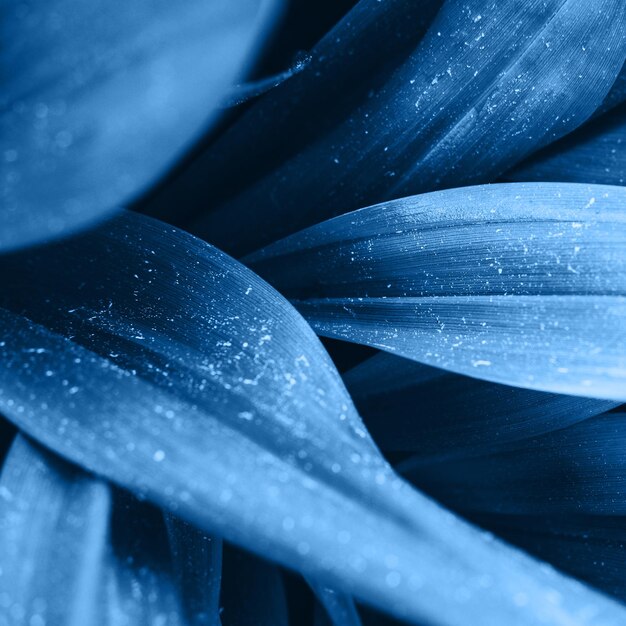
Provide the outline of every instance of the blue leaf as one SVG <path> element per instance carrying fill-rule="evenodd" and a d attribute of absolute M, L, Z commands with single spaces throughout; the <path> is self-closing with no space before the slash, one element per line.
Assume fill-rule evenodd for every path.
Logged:
<path fill-rule="evenodd" d="M 559 181 L 626 185 L 626 104 L 613 112 L 603 116 L 528 159 L 518 167 L 507 173 L 503 178 L 513 181 Z"/>
<path fill-rule="evenodd" d="M 436 192 L 366 208 L 307 229 L 247 258 L 254 269 L 290 297 L 320 335 L 366 344 L 441 368 L 487 380 L 538 390 L 623 401 L 626 395 L 626 190 L 622 187 L 536 183 L 484 186 Z"/>
<path fill-rule="evenodd" d="M 243 254 L 327 217 L 404 195 L 493 180 L 529 154 L 567 134 L 587 120 L 602 103 L 623 66 L 626 55 L 626 4 L 612 0 L 537 0 L 495 3 L 491 0 L 476 0 L 469 5 L 459 0 L 447 0 L 418 48 L 381 84 L 376 86 L 365 101 L 345 114 L 343 121 L 301 147 L 299 153 L 200 221 L 194 231 L 227 250 Z"/>
<path fill-rule="evenodd" d="M 106 572 L 105 566 L 108 537 L 108 523 L 111 503 L 109 489 L 103 482 L 94 480 L 35 447 L 22 437 L 18 436 L 3 467 L 0 483 L 0 590 L 0 624 L 64 624 L 68 626 L 93 626 L 101 624 L 102 604 L 101 590 Z"/>
<path fill-rule="evenodd" d="M 375 442 L 384 450 L 399 451 L 413 451 L 422 462 L 490 450 L 499 445 L 559 429 L 616 407 L 619 403 L 615 402 L 540 392 L 502 385 L 458 375 L 385 353 L 380 354 L 367 360 L 345 374 L 344 381 Z"/>
<path fill-rule="evenodd" d="M 124 214 L 95 232 L 44 249 L 2 259 L 0 270 L 5 277 L 0 308 L 0 410 L 19 427 L 61 455 L 166 508 L 199 527 L 295 569 L 309 577 L 414 623 L 465 624 L 471 614 L 487 626 L 516 625 L 541 620 L 548 624 L 620 625 L 626 618 L 623 608 L 469 526 L 414 490 L 396 476 L 367 435 L 334 367 L 311 330 L 286 300 L 244 266 L 189 235 L 137 215 Z M 528 600 L 522 607 L 515 599 L 520 592 Z"/>
<path fill-rule="evenodd" d="M 600 515 L 595 516 L 583 515 L 549 516 L 507 515 L 490 514 L 473 516 L 483 525 L 564 571 L 593 585 L 606 592 L 616 596 L 622 602 L 626 601 L 626 584 L 624 575 L 626 570 L 626 537 L 624 517 Z"/>
<path fill-rule="evenodd" d="M 181 211 L 202 215 L 207 208 L 240 191 L 263 173 L 267 173 L 308 143 L 331 129 L 345 118 L 353 108 L 367 100 L 368 94 L 419 42 L 443 0 L 360 0 L 355 6 L 310 52 L 306 67 L 298 74 L 260 100 L 180 175 L 179 179 L 151 199 L 147 209 L 154 215 L 171 215 L 172 205 L 177 207 L 176 218 L 180 220 Z M 180 206 L 181 194 L 186 198 L 185 206 Z"/>
<path fill-rule="evenodd" d="M 189 626 L 220 626 L 221 622 L 219 617 L 222 558 L 222 540 L 211 536 L 166 512 L 166 521 L 169 539 L 171 546 L 179 593 L 182 599 L 182 606 Z"/>
<path fill-rule="evenodd" d="M 401 465 L 402 471 L 418 481 L 420 485 L 458 510 L 488 513 L 534 515 L 558 514 L 624 516 L 626 512 L 626 502 L 622 496 L 626 457 L 624 444 L 626 440 L 626 415 L 622 413 L 608 413 L 584 421 L 564 429 L 525 441 L 512 443 L 497 452 L 476 457 L 415 466 L 408 460 Z"/>
<path fill-rule="evenodd" d="M 187 617 L 194 614 L 193 605 L 186 606 L 189 595 L 181 594 L 177 585 L 162 515 L 160 511 L 138 501 L 127 493 L 116 489 L 111 526 L 111 537 L 108 564 L 108 575 L 104 583 L 103 593 L 106 616 L 110 625 L 153 626 L 160 623 L 169 626 L 196 626 L 197 622 L 189 621 Z"/>
<path fill-rule="evenodd" d="M 601 106 L 597 110 L 594 115 L 600 115 L 609 111 L 613 108 L 626 101 L 626 62 L 619 74 Z"/>
<path fill-rule="evenodd" d="M 3 44 L 0 60 L 2 71 L 2 92 L 0 122 L 0 201 L 0 249 L 14 248 L 67 233 L 98 220 L 144 193 L 207 128 L 226 88 L 250 64 L 250 58 L 276 12 L 277 0 L 233 0 L 189 1 L 180 6 L 164 0 L 125 2 L 65 0 L 25 3 L 9 0 L 2 10 L 1 29 Z"/>
<path fill-rule="evenodd" d="M 324 586 L 313 581 L 309 582 L 319 601 L 324 608 L 332 626 L 361 626 L 362 624 L 354 602 L 351 597 Z"/>

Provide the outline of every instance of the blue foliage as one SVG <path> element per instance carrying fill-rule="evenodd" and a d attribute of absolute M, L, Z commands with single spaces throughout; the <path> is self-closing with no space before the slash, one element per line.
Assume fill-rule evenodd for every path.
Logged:
<path fill-rule="evenodd" d="M 187 3 L 9 0 L 1 11 L 0 224 L 0 626 L 390 626 L 401 623 L 447 626 L 620 626 L 626 622 L 626 505 L 623 495 L 626 429 L 626 6 L 621 0 L 302 0 L 281 13 L 281 0 L 191 0 Z"/>

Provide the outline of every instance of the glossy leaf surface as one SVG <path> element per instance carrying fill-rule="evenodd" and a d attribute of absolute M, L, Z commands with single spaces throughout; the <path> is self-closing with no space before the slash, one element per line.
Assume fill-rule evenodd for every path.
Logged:
<path fill-rule="evenodd" d="M 226 251 L 242 254 L 334 215 L 398 197 L 443 188 L 492 181 L 529 154 L 567 134 L 587 120 L 601 104 L 619 73 L 626 57 L 626 4 L 612 0 L 537 0 L 510 2 L 447 0 L 416 50 L 357 108 L 349 112 L 344 121 L 302 148 L 301 152 L 209 216 L 195 231 Z"/>
<path fill-rule="evenodd" d="M 252 272 L 213 248 L 177 230 L 136 215 L 125 214 L 90 234 L 33 253 L 4 258 L 1 272 L 8 278 L 2 294 L 0 354 L 0 410 L 25 431 L 66 457 L 204 528 L 414 623 L 466 624 L 468 614 L 480 615 L 485 625 L 521 624 L 540 619 L 549 624 L 622 624 L 625 609 L 469 526 L 411 488 L 393 473 L 368 437 L 335 369 L 311 330 L 287 302 Z M 513 598 L 520 590 L 528 600 L 523 606 Z"/>
<path fill-rule="evenodd" d="M 596 120 L 528 159 L 518 167 L 507 173 L 503 178 L 513 181 L 558 181 L 620 185 L 626 185 L 626 104 Z"/>
<path fill-rule="evenodd" d="M 431 193 L 370 207 L 329 221 L 296 234 L 247 258 L 247 262 L 293 301 L 319 334 L 366 344 L 437 367 L 483 379 L 538 390 L 623 401 L 626 397 L 626 194 L 623 187 L 553 184 L 488 185 Z"/>

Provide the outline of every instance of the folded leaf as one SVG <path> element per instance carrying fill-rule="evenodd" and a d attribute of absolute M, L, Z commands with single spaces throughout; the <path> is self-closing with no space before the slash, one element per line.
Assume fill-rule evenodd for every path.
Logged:
<path fill-rule="evenodd" d="M 626 440 L 626 413 L 606 413 L 558 431 L 525 441 L 511 444 L 503 450 L 484 456 L 427 465 L 420 464 L 414 467 L 410 459 L 401 464 L 401 469 L 422 487 L 458 510 L 486 513 L 535 515 L 560 514 L 572 514 L 622 516 L 626 514 L 626 502 L 622 496 L 622 486 L 626 463 L 624 444 Z"/>
<path fill-rule="evenodd" d="M 486 626 L 516 625 L 541 620 L 548 624 L 622 624 L 626 618 L 625 609 L 469 526 L 414 490 L 396 476 L 367 435 L 334 367 L 312 331 L 286 300 L 244 266 L 197 239 L 140 215 L 124 214 L 94 232 L 37 251 L 2 258 L 0 270 L 5 279 L 0 297 L 0 411 L 26 432 L 60 454 L 167 509 L 199 527 L 295 569 L 309 577 L 414 623 L 465 624 L 469 614 L 479 615 Z M 528 601 L 522 607 L 513 598 L 521 592 Z"/>
<path fill-rule="evenodd" d="M 534 0 L 523 2 L 504 2 L 447 0 L 415 52 L 361 104 L 332 129 L 301 149 L 300 153 L 198 223 L 195 232 L 228 251 L 243 254 L 321 220 L 351 210 L 404 195 L 481 182 L 490 182 L 529 154 L 574 130 L 595 112 L 611 88 L 626 59 L 626 4 L 612 0 Z"/>
<path fill-rule="evenodd" d="M 3 467 L 0 483 L 0 583 L 1 622 L 8 624 L 64 624 L 68 626 L 103 625 L 101 593 L 108 537 L 110 494 L 106 485 L 77 471 L 18 436 Z"/>
<path fill-rule="evenodd" d="M 314 46 L 303 71 L 264 97 L 247 112 L 172 183 L 158 192 L 144 208 L 153 215 L 172 215 L 172 206 L 178 207 L 174 219 L 182 224 L 181 211 L 202 216 L 207 209 L 236 194 L 262 175 L 270 172 L 282 162 L 345 119 L 355 107 L 366 101 L 372 88 L 381 82 L 417 45 L 444 0 L 359 0 L 351 11 Z M 181 195 L 185 197 L 184 207 L 180 202 Z"/>
<path fill-rule="evenodd" d="M 626 104 L 603 116 L 528 159 L 518 167 L 505 174 L 504 179 L 514 181 L 561 181 L 626 185 Z"/>
<path fill-rule="evenodd" d="M 381 352 L 344 374 L 344 381 L 375 442 L 384 450 L 401 451 L 413 451 L 424 462 L 437 458 L 444 458 L 488 451 L 501 444 L 526 438 L 559 429 L 616 407 L 620 402 L 592 399 L 540 392 L 502 385 L 458 375 Z"/>
<path fill-rule="evenodd" d="M 247 262 L 278 289 L 289 296 L 320 335 L 366 344 L 440 368 L 487 380 L 539 390 L 623 401 L 626 397 L 626 190 L 620 187 L 536 183 L 532 184 L 483 186 L 431 193 L 370 207 L 312 227 L 248 257 Z"/>
<path fill-rule="evenodd" d="M 0 20 L 3 44 L 0 56 L 2 95 L 0 102 L 0 200 L 0 249 L 14 248 L 69 232 L 99 219 L 145 192 L 207 128 L 228 85 L 242 73 L 276 11 L 277 0 L 230 0 L 192 1 L 179 5 L 164 0 L 125 2 L 62 0 L 26 4 L 8 0 Z"/>

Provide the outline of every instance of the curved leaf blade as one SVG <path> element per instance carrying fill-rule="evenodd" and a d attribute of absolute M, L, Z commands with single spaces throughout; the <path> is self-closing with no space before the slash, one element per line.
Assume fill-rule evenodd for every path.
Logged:
<path fill-rule="evenodd" d="M 626 598 L 626 586 L 624 582 L 624 573 L 626 561 L 626 542 L 623 517 L 584 515 L 551 516 L 499 515 L 490 514 L 473 516 L 484 526 L 492 530 L 508 540 L 564 571 L 616 597 L 623 602 Z"/>
<path fill-rule="evenodd" d="M 413 460 L 423 462 L 490 451 L 504 444 L 560 429 L 619 406 L 619 402 L 600 400 L 540 392 L 497 384 L 458 375 L 381 352 L 344 374 L 344 381 L 374 441 L 384 450 L 414 452 Z"/>
<path fill-rule="evenodd" d="M 108 525 L 111 503 L 108 487 L 103 483 L 84 475 L 39 449 L 18 435 L 5 462 L 0 479 L 0 594 L 6 624 L 50 623 L 83 626 L 101 624 L 102 599 L 100 594 L 105 574 L 105 560 L 108 543 Z"/>
<path fill-rule="evenodd" d="M 190 626 L 220 626 L 220 591 L 222 560 L 222 540 L 211 536 L 166 512 L 165 517 L 179 593 L 182 599 L 181 604 Z"/>
<path fill-rule="evenodd" d="M 319 334 L 369 345 L 434 366 L 486 380 L 551 392 L 623 401 L 626 397 L 626 190 L 622 187 L 539 183 L 484 186 L 436 192 L 369 207 L 304 230 L 247 258 L 249 265 L 289 296 Z"/>
<path fill-rule="evenodd" d="M 101 219 L 141 195 L 161 177 L 212 121 L 224 90 L 242 73 L 275 12 L 277 0 L 218 0 L 186 2 L 183 7 L 166 2 L 83 2 L 71 0 L 24 4 L 11 1 L 3 8 L 1 26 L 4 41 L 0 61 L 3 72 L 0 106 L 0 151 L 3 155 L 0 173 L 0 249 L 12 249 L 68 233 Z"/>
<path fill-rule="evenodd" d="M 527 441 L 514 443 L 502 450 L 482 456 L 427 465 L 413 466 L 410 460 L 403 463 L 402 471 L 409 474 L 431 493 L 435 493 L 455 509 L 483 513 L 535 515 L 592 515 L 625 516 L 626 504 L 621 495 L 625 463 L 624 444 L 626 437 L 626 417 L 624 413 L 608 413 Z"/>
<path fill-rule="evenodd" d="M 360 0 L 312 49 L 305 68 L 282 85 L 268 94 L 252 107 L 170 185 L 151 199 L 146 209 L 154 216 L 171 215 L 172 205 L 178 209 L 175 219 L 180 220 L 180 196 L 185 196 L 186 218 L 201 217 L 206 210 L 235 195 L 262 175 L 270 172 L 285 160 L 293 156 L 305 145 L 331 129 L 348 115 L 353 108 L 367 100 L 369 91 L 384 79 L 418 43 L 444 0 Z M 281 119 L 278 126 L 267 121 Z"/>
<path fill-rule="evenodd" d="M 626 5 L 612 0 L 536 0 L 512 3 L 477 0 L 469 6 L 458 0 L 447 0 L 419 46 L 392 75 L 336 127 L 301 148 L 301 152 L 199 222 L 195 231 L 226 250 L 243 254 L 326 218 L 368 205 L 411 194 L 494 180 L 524 157 L 574 130 L 594 113 L 608 93 L 626 59 Z"/>
<path fill-rule="evenodd" d="M 507 173 L 504 178 L 513 181 L 555 181 L 626 185 L 626 105 L 604 116 L 528 159 L 518 167 Z"/>
<path fill-rule="evenodd" d="M 624 609 L 464 523 L 412 489 L 394 474 L 368 437 L 335 369 L 311 330 L 283 298 L 245 267 L 195 238 L 138 215 L 124 214 L 95 232 L 31 253 L 1 259 L 3 275 L 9 277 L 1 295 L 0 410 L 21 428 L 62 455 L 168 509 L 192 523 L 405 619 L 455 625 L 465 623 L 468 614 L 480 612 L 486 625 L 519 624 L 542 618 L 546 623 L 617 624 L 624 621 Z M 521 589 L 529 601 L 521 608 L 510 598 Z M 453 591 L 461 586 L 469 592 L 461 598 Z M 559 588 L 559 602 L 555 603 L 551 588 Z"/>

